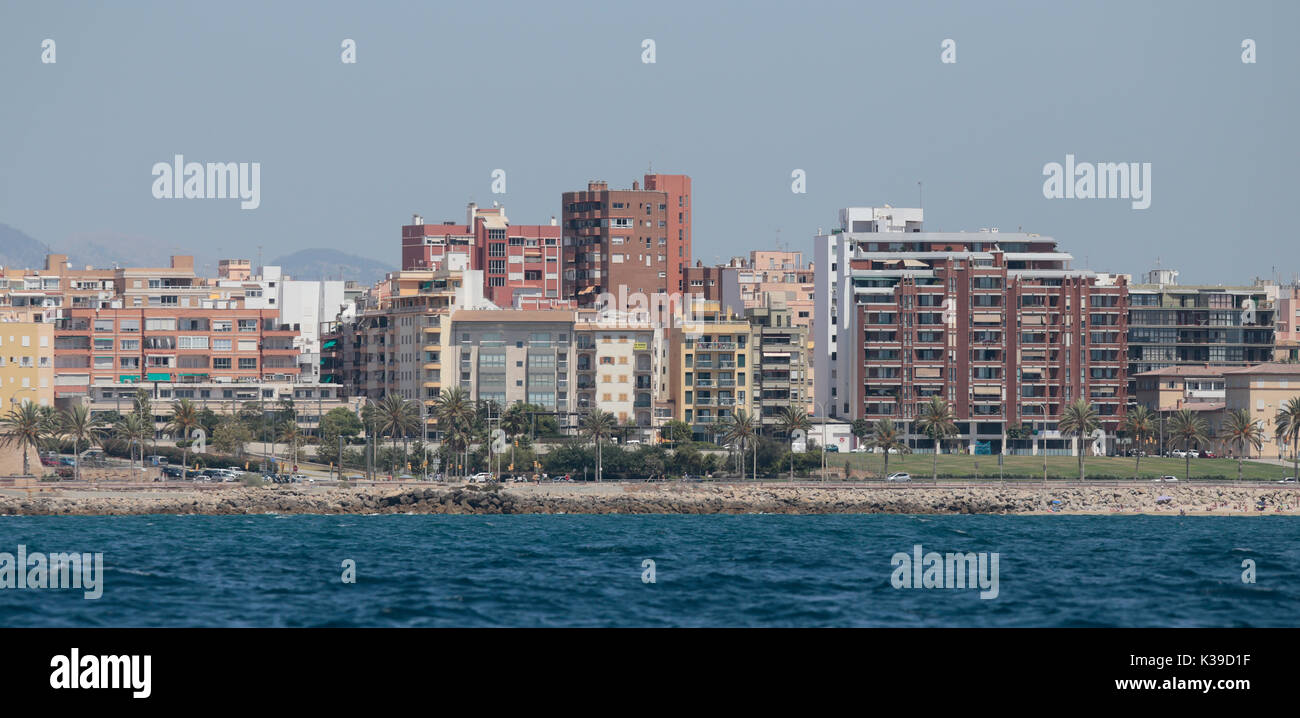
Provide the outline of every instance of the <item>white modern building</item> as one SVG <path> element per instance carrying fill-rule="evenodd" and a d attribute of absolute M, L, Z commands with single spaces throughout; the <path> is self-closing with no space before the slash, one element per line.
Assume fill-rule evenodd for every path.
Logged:
<path fill-rule="evenodd" d="M 818 350 L 814 353 L 814 400 L 819 407 L 814 414 L 819 417 L 852 416 L 851 400 L 861 379 L 855 370 L 856 348 L 853 340 L 855 300 L 851 264 L 855 244 L 854 235 L 873 233 L 896 235 L 922 232 L 923 210 L 919 208 L 895 208 L 885 205 L 881 207 L 852 207 L 839 210 L 839 227 L 826 234 L 819 233 L 815 240 L 814 258 L 815 274 L 815 300 L 811 335 Z"/>

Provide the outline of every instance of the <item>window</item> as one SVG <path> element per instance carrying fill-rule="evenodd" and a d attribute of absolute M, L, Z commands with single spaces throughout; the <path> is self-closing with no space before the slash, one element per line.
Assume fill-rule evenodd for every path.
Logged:
<path fill-rule="evenodd" d="M 232 363 L 230 357 L 215 357 L 213 360 L 213 369 L 231 369 Z"/>
<path fill-rule="evenodd" d="M 179 336 L 178 349 L 208 349 L 208 336 Z"/>
<path fill-rule="evenodd" d="M 176 331 L 176 319 L 172 318 L 147 318 L 145 321 L 145 331 Z"/>
<path fill-rule="evenodd" d="M 257 368 L 257 359 L 254 357 L 241 357 L 238 361 L 238 368 L 242 370 L 248 369 L 249 370 Z"/>

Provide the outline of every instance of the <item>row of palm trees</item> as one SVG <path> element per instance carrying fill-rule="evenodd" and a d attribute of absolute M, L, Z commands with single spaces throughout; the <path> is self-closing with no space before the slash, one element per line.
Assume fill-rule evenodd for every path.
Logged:
<path fill-rule="evenodd" d="M 30 475 L 29 449 L 38 451 L 59 441 L 72 441 L 75 458 L 74 477 L 81 479 L 81 450 L 103 445 L 108 441 L 119 441 L 127 445 L 133 464 L 137 456 L 143 461 L 145 444 L 155 438 L 152 403 L 148 392 L 141 388 L 134 397 L 132 411 L 111 423 L 93 415 L 85 404 L 77 403 L 61 411 L 27 401 L 12 407 L 0 422 L 0 444 L 8 448 L 16 448 L 22 453 L 24 475 Z M 188 436 L 192 430 L 201 426 L 198 409 L 187 399 L 172 403 L 172 418 L 164 430 L 180 437 Z M 184 460 L 188 461 L 188 446 L 183 451 Z"/>
<path fill-rule="evenodd" d="M 1242 478 L 1244 459 L 1250 447 L 1261 449 L 1265 432 L 1259 421 L 1251 418 L 1247 410 L 1239 409 L 1227 413 L 1219 438 L 1238 449 L 1238 480 Z M 1190 476 L 1190 447 L 1210 442 L 1208 422 L 1195 411 L 1182 408 L 1171 416 L 1166 428 L 1170 445 L 1181 441 L 1185 455 L 1185 475 Z M 937 480 L 937 457 L 944 439 L 958 433 L 952 408 L 941 397 L 932 397 L 919 413 L 916 428 L 935 441 L 934 476 Z M 1281 444 L 1292 445 L 1295 474 L 1300 476 L 1300 397 L 1293 397 L 1284 404 L 1274 418 L 1276 440 Z M 1057 426 L 1063 436 L 1089 437 L 1100 425 L 1100 418 L 1094 405 L 1082 398 L 1066 406 Z M 1148 445 L 1158 436 L 1158 416 L 1145 406 L 1138 406 L 1127 412 L 1119 428 L 1131 436 L 1139 447 Z M 901 432 L 890 419 L 881 419 L 874 423 L 871 444 L 884 452 L 886 474 L 891 450 L 902 452 L 908 450 L 901 438 Z M 1078 455 L 1080 480 L 1086 477 L 1086 453 L 1081 446 Z M 1140 469 L 1141 451 L 1136 453 L 1135 471 Z"/>
<path fill-rule="evenodd" d="M 1236 409 L 1226 413 L 1218 438 L 1237 450 L 1239 481 L 1242 476 L 1242 465 L 1252 446 L 1257 451 L 1261 449 L 1266 432 L 1259 420 L 1251 418 L 1247 409 Z M 1195 411 L 1185 408 L 1175 412 L 1170 416 L 1165 433 L 1169 434 L 1169 443 L 1175 445 L 1181 441 L 1185 455 L 1185 473 L 1190 474 L 1190 451 L 1192 446 L 1209 443 L 1211 439 L 1207 421 Z M 1274 417 L 1275 437 L 1280 445 L 1291 444 L 1293 451 L 1293 470 L 1300 475 L 1300 397 L 1293 397 L 1283 404 Z M 1146 407 L 1140 406 L 1128 411 L 1120 429 L 1131 435 L 1139 448 L 1149 445 L 1159 436 L 1159 416 Z M 1141 450 L 1137 454 L 1135 467 L 1140 465 Z"/>

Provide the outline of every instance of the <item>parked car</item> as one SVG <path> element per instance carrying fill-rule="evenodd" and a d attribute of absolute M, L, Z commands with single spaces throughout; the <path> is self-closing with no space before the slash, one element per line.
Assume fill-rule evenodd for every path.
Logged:
<path fill-rule="evenodd" d="M 1212 451 L 1207 450 L 1203 450 L 1199 452 L 1199 458 L 1219 458 L 1218 454 Z"/>
<path fill-rule="evenodd" d="M 169 462 L 167 457 L 159 455 L 153 455 L 151 456 L 145 457 L 145 461 L 150 465 L 159 466 L 166 466 Z"/>
<path fill-rule="evenodd" d="M 1174 458 L 1183 458 L 1187 457 L 1189 452 L 1180 449 L 1176 449 L 1171 451 L 1169 455 Z"/>
<path fill-rule="evenodd" d="M 492 473 L 488 472 L 480 472 L 471 476 L 469 480 L 470 483 L 486 483 L 494 481 L 494 477 Z"/>
<path fill-rule="evenodd" d="M 833 453 L 838 453 L 839 449 L 838 445 L 832 444 L 826 446 L 825 451 Z"/>
<path fill-rule="evenodd" d="M 1297 477 L 1286 477 L 1278 481 L 1278 483 L 1297 483 Z"/>
<path fill-rule="evenodd" d="M 865 453 L 869 450 L 865 447 L 860 446 L 851 449 L 849 453 Z"/>
<path fill-rule="evenodd" d="M 1166 475 L 1153 480 L 1154 483 L 1175 483 L 1180 480 L 1175 476 L 1170 475 Z"/>
<path fill-rule="evenodd" d="M 889 475 L 886 479 L 887 482 L 909 482 L 911 478 L 910 474 L 905 472 L 897 472 Z"/>

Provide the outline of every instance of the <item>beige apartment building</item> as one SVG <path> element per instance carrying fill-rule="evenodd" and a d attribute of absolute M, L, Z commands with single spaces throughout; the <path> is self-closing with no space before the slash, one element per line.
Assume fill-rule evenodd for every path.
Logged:
<path fill-rule="evenodd" d="M 575 314 L 574 310 L 536 310 L 462 309 L 451 314 L 450 328 L 452 340 L 451 355 L 443 361 L 455 375 L 443 383 L 448 386 L 459 385 L 476 402 L 494 402 L 503 409 L 520 402 L 537 405 L 556 416 L 558 425 L 564 430 L 577 426 L 577 411 L 575 387 L 574 336 Z"/>
<path fill-rule="evenodd" d="M 575 327 L 577 408 L 579 412 L 597 408 L 612 413 L 620 425 L 635 424 L 641 431 L 632 439 L 647 440 L 657 424 L 655 408 L 663 404 L 663 398 L 666 393 L 665 352 L 662 329 L 648 322 L 629 318 L 625 315 L 613 316 L 585 310 L 578 313 Z"/>
<path fill-rule="evenodd" d="M 54 375 L 53 346 L 53 325 L 45 322 L 19 321 L 0 322 L 0 415 L 7 414 L 15 405 L 30 402 L 43 406 L 52 406 L 54 402 L 53 379 Z"/>
<path fill-rule="evenodd" d="M 1264 444 L 1257 456 L 1287 458 L 1292 457 L 1292 447 L 1279 446 L 1275 437 L 1276 425 L 1275 416 L 1287 401 L 1300 396 L 1300 364 L 1284 363 L 1266 363 L 1253 366 L 1228 368 L 1223 369 L 1227 411 L 1244 409 L 1264 427 Z"/>
<path fill-rule="evenodd" d="M 463 277 L 460 271 L 434 270 L 408 270 L 392 273 L 363 300 L 355 318 L 342 324 L 339 340 L 342 346 L 340 374 L 352 395 L 377 402 L 392 392 L 409 400 L 420 400 L 429 408 L 444 387 L 454 385 L 445 381 L 443 361 L 450 343 L 449 319 L 458 302 L 458 292 L 463 292 Z"/>
<path fill-rule="evenodd" d="M 762 305 L 745 309 L 745 315 L 750 324 L 754 343 L 754 364 L 751 371 L 753 401 L 765 433 L 774 433 L 783 409 L 798 406 L 810 415 L 814 413 L 809 336 L 809 326 L 798 322 L 798 310 L 788 305 L 784 296 L 776 293 L 768 293 L 762 297 Z"/>
<path fill-rule="evenodd" d="M 755 407 L 750 375 L 754 365 L 754 341 L 750 322 L 714 301 L 702 300 L 690 317 L 681 317 L 669 331 L 668 399 L 671 403 L 673 419 L 686 422 L 692 426 L 698 440 L 716 441 L 738 410 L 753 412 Z"/>

